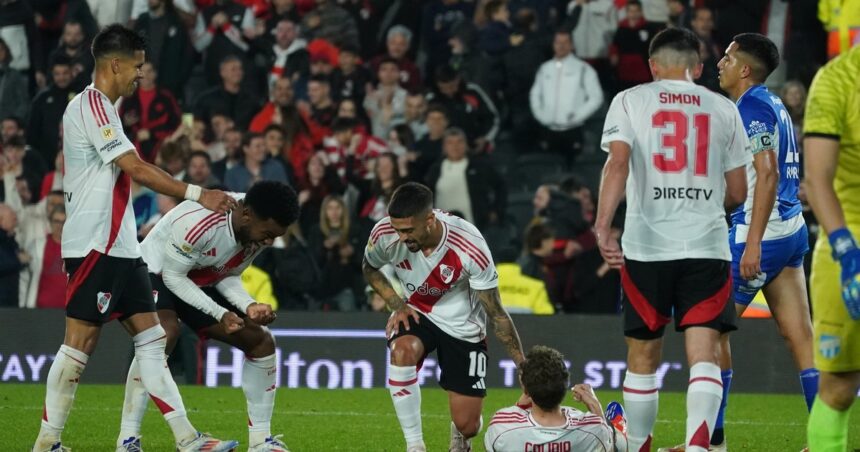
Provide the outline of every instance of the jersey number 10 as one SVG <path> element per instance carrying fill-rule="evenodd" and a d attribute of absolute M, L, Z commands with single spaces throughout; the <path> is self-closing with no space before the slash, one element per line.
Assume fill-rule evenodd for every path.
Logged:
<path fill-rule="evenodd" d="M 670 173 L 676 173 L 684 171 L 688 165 L 688 137 L 690 132 L 688 115 L 682 111 L 672 110 L 661 110 L 652 115 L 652 127 L 664 130 L 667 126 L 671 126 L 671 132 L 664 131 L 661 136 L 661 150 L 653 155 L 653 162 L 656 169 L 661 172 Z M 710 127 L 710 114 L 700 113 L 693 115 L 693 125 L 695 136 L 694 176 L 708 176 L 708 151 Z M 672 151 L 670 156 L 668 149 Z"/>

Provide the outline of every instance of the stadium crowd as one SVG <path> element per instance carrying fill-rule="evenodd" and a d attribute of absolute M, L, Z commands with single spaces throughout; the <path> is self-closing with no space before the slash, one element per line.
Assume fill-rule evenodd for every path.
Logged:
<path fill-rule="evenodd" d="M 828 26 L 836 22 L 813 0 L 24 0 L 0 0 L 0 173 L 0 305 L 30 308 L 63 308 L 66 277 L 59 252 L 64 213 L 61 119 L 67 103 L 89 83 L 94 63 L 88 44 L 102 24 L 127 23 L 149 39 L 142 79 L 134 96 L 122 100 L 119 110 L 125 130 L 144 160 L 156 163 L 176 178 L 205 187 L 244 192 L 257 180 L 287 181 L 298 192 L 302 210 L 299 221 L 242 275 L 250 294 L 281 309 L 382 310 L 385 304 L 366 289 L 360 272 L 362 252 L 373 224 L 384 217 L 391 192 L 405 181 L 419 181 L 434 189 L 438 207 L 468 219 L 482 230 L 496 258 L 503 301 L 510 312 L 544 314 L 559 312 L 609 313 L 618 311 L 620 277 L 601 259 L 593 232 L 597 187 L 604 158 L 598 144 L 607 103 L 618 91 L 652 80 L 647 61 L 649 38 L 665 27 L 690 27 L 700 38 L 705 70 L 698 83 L 718 91 L 717 63 L 735 33 L 761 31 L 779 44 L 785 60 L 768 83 L 777 87 L 800 135 L 807 85 L 828 56 Z M 133 190 L 139 237 L 144 238 L 160 217 L 180 202 L 136 186 Z M 624 217 L 620 214 L 613 228 L 620 234 Z"/>

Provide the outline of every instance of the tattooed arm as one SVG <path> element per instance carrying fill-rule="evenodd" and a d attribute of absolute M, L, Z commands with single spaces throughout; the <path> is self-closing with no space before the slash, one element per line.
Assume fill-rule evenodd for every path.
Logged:
<path fill-rule="evenodd" d="M 386 327 L 386 332 L 388 337 L 398 333 L 401 323 L 405 330 L 409 331 L 409 320 L 410 315 L 417 324 L 420 321 L 417 312 L 407 305 L 404 299 L 397 294 L 387 277 L 378 269 L 369 264 L 366 258 L 362 264 L 362 270 L 366 281 L 374 290 L 378 294 L 385 300 L 387 307 L 393 312 Z"/>
<path fill-rule="evenodd" d="M 511 318 L 501 303 L 500 294 L 497 288 L 483 290 L 477 290 L 476 293 L 478 299 L 483 306 L 489 318 L 493 325 L 496 336 L 505 348 L 508 354 L 518 366 L 524 359 L 524 355 L 521 342 L 517 331 Z"/>

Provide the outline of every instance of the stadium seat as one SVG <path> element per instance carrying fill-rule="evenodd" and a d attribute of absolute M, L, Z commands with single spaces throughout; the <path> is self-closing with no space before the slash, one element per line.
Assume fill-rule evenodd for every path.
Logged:
<path fill-rule="evenodd" d="M 508 172 L 507 179 L 512 188 L 521 187 L 529 191 L 532 191 L 542 184 L 547 182 L 547 177 L 555 176 L 560 174 L 564 171 L 566 163 L 563 157 L 557 154 L 545 153 L 533 153 L 519 156 L 514 165 Z"/>
<path fill-rule="evenodd" d="M 534 196 L 533 192 L 521 191 L 508 194 L 507 213 L 517 231 L 517 236 L 523 234 L 527 225 L 532 219 L 534 215 L 534 208 L 532 202 Z"/>

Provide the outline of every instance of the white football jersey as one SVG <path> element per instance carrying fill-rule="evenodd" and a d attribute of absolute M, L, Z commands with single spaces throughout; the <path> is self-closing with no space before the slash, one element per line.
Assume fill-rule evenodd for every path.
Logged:
<path fill-rule="evenodd" d="M 464 220 L 439 210 L 433 210 L 443 230 L 442 238 L 436 249 L 427 257 L 420 251 L 413 253 L 401 242 L 387 217 L 379 221 L 372 230 L 365 252 L 365 260 L 375 268 L 381 268 L 386 264 L 391 264 L 410 306 L 419 311 L 445 332 L 455 338 L 475 343 L 486 338 L 486 314 L 481 304 L 473 294 L 473 290 L 488 290 L 498 286 L 498 277 L 488 246 L 476 227 Z"/>
<path fill-rule="evenodd" d="M 601 416 L 564 406 L 560 408 L 568 421 L 565 425 L 556 427 L 543 427 L 535 421 L 530 410 L 512 406 L 496 412 L 490 422 L 484 437 L 485 448 L 489 452 L 531 452 L 535 451 L 556 452 L 615 452 L 612 427 L 607 424 Z"/>
<path fill-rule="evenodd" d="M 660 80 L 623 91 L 614 98 L 607 115 L 601 143 L 602 148 L 607 152 L 612 141 L 624 142 L 631 146 L 630 169 L 626 187 L 627 209 L 622 245 L 625 258 L 639 261 L 663 261 L 693 258 L 730 260 L 727 225 L 725 219 L 725 173 L 752 162 L 748 138 L 737 109 L 730 100 L 705 88 L 686 81 Z"/>
<path fill-rule="evenodd" d="M 164 259 L 173 259 L 182 264 L 192 266 L 186 276 L 199 287 L 213 286 L 228 276 L 236 276 L 241 274 L 264 248 L 257 246 L 244 246 L 237 241 L 232 226 L 232 212 L 222 215 L 209 210 L 192 201 L 184 201 L 167 213 L 156 225 L 141 244 L 143 258 L 151 273 L 161 274 L 164 264 Z M 229 193 L 237 201 L 244 199 L 244 194 Z"/>
<path fill-rule="evenodd" d="M 65 160 L 63 186 L 67 216 L 62 235 L 62 257 L 67 258 L 83 258 L 92 250 L 115 257 L 126 258 L 136 258 L 140 256 L 135 219 L 131 199 L 131 179 L 112 162 L 129 151 L 136 152 L 133 145 L 125 135 L 115 107 L 105 95 L 90 85 L 67 105 L 63 117 L 63 152 Z"/>

